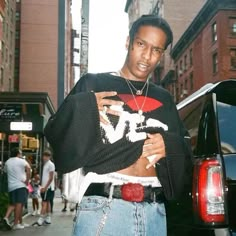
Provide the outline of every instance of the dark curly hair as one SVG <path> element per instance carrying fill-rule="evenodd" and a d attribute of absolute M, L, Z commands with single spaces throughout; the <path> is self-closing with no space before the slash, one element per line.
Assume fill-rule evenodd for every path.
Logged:
<path fill-rule="evenodd" d="M 167 37 L 166 44 L 164 49 L 165 49 L 171 44 L 172 46 L 173 38 L 173 33 L 167 21 L 157 15 L 143 15 L 135 21 L 133 23 L 129 31 L 130 43 L 130 45 L 133 45 L 134 38 L 136 34 L 141 26 L 151 26 L 162 29 L 165 33 Z"/>
<path fill-rule="evenodd" d="M 52 154 L 50 150 L 46 150 L 43 152 L 43 156 L 50 157 L 52 156 Z"/>
<path fill-rule="evenodd" d="M 19 155 L 19 154 L 23 154 L 22 153 L 21 149 L 20 149 L 16 147 L 12 149 L 10 153 L 11 155 L 11 157 L 15 157 Z"/>

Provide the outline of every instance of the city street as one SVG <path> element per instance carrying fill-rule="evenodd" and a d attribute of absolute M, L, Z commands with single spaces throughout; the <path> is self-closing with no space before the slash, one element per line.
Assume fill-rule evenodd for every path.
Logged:
<path fill-rule="evenodd" d="M 75 233 L 81 236 L 98 235 L 193 236 L 236 236 L 236 0 L 101 0 L 0 0 L 0 236 L 70 236 Z M 67 199 L 79 198 L 78 207 L 64 201 L 63 196 Z M 54 212 L 46 213 L 50 207 L 41 200 L 49 201 Z M 39 209 L 32 211 L 36 204 Z"/>
<path fill-rule="evenodd" d="M 75 212 L 70 212 L 69 208 L 66 212 L 61 212 L 62 209 L 64 205 L 61 199 L 58 195 L 54 200 L 54 211 L 52 215 L 52 223 L 51 225 L 39 226 L 32 226 L 32 225 L 38 218 L 38 216 L 31 216 L 32 208 L 31 199 L 29 199 L 28 206 L 29 210 L 28 214 L 24 216 L 24 223 L 28 224 L 31 226 L 22 230 L 0 231 L 0 235 L 9 236 L 33 236 L 31 235 L 38 236 L 49 236 L 53 235 L 60 236 L 64 236 L 71 235 L 72 228 L 74 215 L 75 215 Z"/>

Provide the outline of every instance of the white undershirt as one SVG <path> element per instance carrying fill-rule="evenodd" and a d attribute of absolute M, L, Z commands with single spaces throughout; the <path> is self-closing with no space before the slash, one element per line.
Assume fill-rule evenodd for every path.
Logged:
<path fill-rule="evenodd" d="M 121 185 L 127 183 L 139 183 L 143 185 L 144 186 L 161 187 L 161 183 L 157 177 L 142 177 L 130 176 L 114 172 L 112 173 L 104 174 L 100 175 L 93 172 L 89 172 L 87 175 L 83 176 L 81 172 L 81 174 L 80 189 L 78 198 L 79 202 L 80 202 L 90 184 L 93 183 L 113 183 L 113 185 Z"/>

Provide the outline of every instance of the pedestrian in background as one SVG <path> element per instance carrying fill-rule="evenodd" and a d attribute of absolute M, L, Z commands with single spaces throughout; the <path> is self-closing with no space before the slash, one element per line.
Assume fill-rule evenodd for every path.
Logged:
<path fill-rule="evenodd" d="M 121 70 L 109 73 L 87 74 L 80 78 L 78 82 L 57 111 L 48 122 L 45 128 L 45 136 L 53 148 L 57 170 L 65 173 L 82 167 L 80 189 L 78 194 L 79 206 L 74 225 L 73 236 L 116 235 L 134 235 L 163 236 L 167 235 L 165 201 L 177 199 L 181 194 L 187 179 L 190 179 L 186 171 L 192 164 L 189 136 L 179 117 L 175 104 L 169 92 L 153 83 L 149 79 L 159 63 L 168 46 L 172 44 L 173 36 L 170 26 L 164 19 L 154 15 L 145 15 L 136 20 L 131 27 L 126 43 L 127 55 Z"/>
<path fill-rule="evenodd" d="M 26 223 L 25 226 L 22 221 L 23 207 L 26 203 L 28 195 L 28 191 L 27 187 L 30 179 L 30 167 L 28 163 L 25 159 L 22 158 L 22 151 L 18 148 L 14 148 L 11 152 L 11 158 L 8 159 L 5 164 L 4 171 L 7 172 L 8 182 L 8 188 L 10 204 L 5 215 L 4 220 L 5 225 L 9 228 L 10 230 L 11 226 L 9 222 L 9 217 L 14 208 L 14 223 L 12 229 L 23 229 L 26 225 L 27 227 Z"/>
<path fill-rule="evenodd" d="M 53 213 L 54 202 L 55 192 L 57 190 L 58 182 L 57 184 L 58 180 L 57 172 L 55 170 L 54 175 L 54 192 L 53 196 L 50 201 L 51 213 Z"/>
<path fill-rule="evenodd" d="M 37 170 L 37 168 L 33 168 L 32 172 L 31 185 L 33 189 L 32 193 L 30 195 L 32 199 L 32 207 L 33 209 L 32 216 L 38 215 L 40 214 L 39 207 L 40 188 L 40 178 L 39 174 Z"/>
<path fill-rule="evenodd" d="M 30 182 L 30 180 L 27 187 L 28 191 L 27 198 L 27 200 L 24 206 L 25 209 L 28 213 L 28 203 L 29 195 L 31 194 L 32 190 L 33 190 L 31 185 Z M 32 175 L 32 161 L 31 156 L 22 156 L 22 158 L 26 160 L 28 162 L 30 169 L 31 174 L 29 175 Z"/>
<path fill-rule="evenodd" d="M 54 195 L 54 190 L 55 186 L 54 179 L 55 166 L 53 162 L 49 159 L 51 159 L 51 152 L 49 151 L 44 151 L 42 156 L 43 162 L 43 168 L 41 185 L 40 190 L 42 201 L 42 206 L 39 219 L 38 218 L 37 224 L 40 226 L 44 224 L 51 224 L 51 206 L 50 201 L 53 199 Z"/>

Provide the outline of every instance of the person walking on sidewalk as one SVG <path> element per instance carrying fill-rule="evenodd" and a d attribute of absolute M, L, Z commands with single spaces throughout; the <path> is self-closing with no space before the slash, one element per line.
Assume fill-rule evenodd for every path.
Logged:
<path fill-rule="evenodd" d="M 26 226 L 22 223 L 22 219 L 23 207 L 26 203 L 28 195 L 28 191 L 27 187 L 29 182 L 31 169 L 27 161 L 22 158 L 22 152 L 19 148 L 14 148 L 11 152 L 11 158 L 6 161 L 4 169 L 7 173 L 8 181 L 8 187 L 10 204 L 7 210 L 6 214 L 4 218 L 4 222 L 8 229 L 12 227 L 11 226 L 8 219 L 12 211 L 14 210 L 14 225 L 13 225 L 12 229 L 22 229 Z"/>
<path fill-rule="evenodd" d="M 51 158 L 51 152 L 49 151 L 44 151 L 43 154 L 42 158 L 44 163 L 43 168 L 41 186 L 40 190 L 42 201 L 42 206 L 39 219 L 36 223 L 40 226 L 44 224 L 51 224 L 51 209 L 50 202 L 54 197 L 54 191 L 55 187 L 54 178 L 55 167 L 54 163 L 50 160 Z"/>

